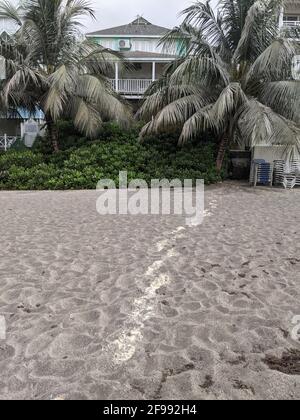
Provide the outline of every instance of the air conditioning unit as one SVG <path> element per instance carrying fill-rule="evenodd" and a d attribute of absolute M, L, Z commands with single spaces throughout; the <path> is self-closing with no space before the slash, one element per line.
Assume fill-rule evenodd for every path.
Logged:
<path fill-rule="evenodd" d="M 129 39 L 123 39 L 119 40 L 119 49 L 122 50 L 127 50 L 131 49 L 131 43 Z"/>

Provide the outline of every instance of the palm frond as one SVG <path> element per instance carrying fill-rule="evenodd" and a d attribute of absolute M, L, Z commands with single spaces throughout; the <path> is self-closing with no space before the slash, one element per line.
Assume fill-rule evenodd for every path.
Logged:
<path fill-rule="evenodd" d="M 83 74 L 76 79 L 77 81 L 76 86 L 75 95 L 85 99 L 88 102 L 94 104 L 95 109 L 98 111 L 102 119 L 107 121 L 111 120 L 115 121 L 124 126 L 128 125 L 131 121 L 131 115 L 129 112 L 128 106 L 122 100 L 116 96 L 116 94 L 108 89 L 102 78 L 95 75 Z"/>
<path fill-rule="evenodd" d="M 200 110 L 196 113 L 189 119 L 185 123 L 182 130 L 179 140 L 179 145 L 181 146 L 189 140 L 193 138 L 201 133 L 214 129 L 215 127 L 214 113 L 212 112 L 213 104 L 210 104 Z"/>
<path fill-rule="evenodd" d="M 154 116 L 166 106 L 182 98 L 189 96 L 197 97 L 198 95 L 203 96 L 208 94 L 204 89 L 199 87 L 195 85 L 182 85 L 184 84 L 176 85 L 172 85 L 168 84 L 160 88 L 158 90 L 146 97 L 141 107 L 138 112 L 137 116 L 143 120 L 149 120 Z"/>
<path fill-rule="evenodd" d="M 222 17 L 222 23 L 224 32 L 232 54 L 236 49 L 239 43 L 241 37 L 242 31 L 244 27 L 247 15 L 250 8 L 256 0 L 224 0 L 219 2 L 219 8 L 220 6 L 219 12 Z"/>
<path fill-rule="evenodd" d="M 252 99 L 243 105 L 238 112 L 238 124 L 242 137 L 242 143 L 247 145 L 250 147 L 263 144 L 278 145 L 283 145 L 287 147 L 287 149 L 291 150 L 296 147 L 300 151 L 300 128 L 293 122 L 276 113 L 270 108 L 262 104 L 256 100 Z"/>
<path fill-rule="evenodd" d="M 191 37 L 191 32 L 192 28 L 191 26 L 182 24 L 181 26 L 175 27 L 171 30 L 166 33 L 161 39 L 158 46 L 163 46 L 163 51 L 174 55 L 185 56 L 190 49 Z"/>
<path fill-rule="evenodd" d="M 139 137 L 139 141 L 141 142 L 149 135 L 153 134 L 154 130 L 153 125 L 152 127 L 153 121 L 149 121 L 146 125 L 144 125 L 140 132 Z"/>
<path fill-rule="evenodd" d="M 115 63 L 118 63 L 120 72 L 121 72 L 126 68 L 131 68 L 128 64 L 124 62 L 123 54 L 97 45 L 93 42 L 85 40 L 77 45 L 78 50 L 75 57 L 78 57 L 76 65 L 81 67 L 91 74 L 110 75 L 115 72 Z M 70 61 L 74 60 L 74 52 L 72 52 Z"/>
<path fill-rule="evenodd" d="M 82 98 L 76 97 L 72 97 L 68 107 L 68 113 L 71 117 L 75 127 L 81 132 L 85 133 L 88 137 L 92 138 L 96 137 L 100 130 L 103 122 L 99 113 L 95 107 L 91 104 L 87 102 Z"/>
<path fill-rule="evenodd" d="M 222 124 L 226 124 L 226 120 L 230 119 L 235 112 L 237 108 L 244 104 L 248 100 L 245 94 L 242 89 L 240 84 L 235 82 L 236 83 L 231 83 L 223 90 L 213 106 L 213 112 L 215 115 L 215 126 L 222 126 Z"/>
<path fill-rule="evenodd" d="M 192 55 L 202 54 L 211 55 L 214 49 L 206 39 L 203 33 L 197 28 L 186 22 L 183 22 L 179 27 L 175 27 L 165 35 L 164 35 L 159 44 L 163 46 L 163 50 L 167 53 L 176 55 L 180 57 L 186 57 Z"/>
<path fill-rule="evenodd" d="M 231 83 L 224 89 L 216 101 L 195 113 L 191 118 L 186 121 L 183 128 L 180 139 L 181 144 L 196 136 L 201 132 L 209 130 L 212 130 L 218 133 L 222 132 L 227 127 L 234 116 L 237 109 L 247 102 L 247 98 L 241 88 L 240 84 L 236 83 Z"/>
<path fill-rule="evenodd" d="M 22 26 L 21 12 L 21 8 L 20 6 L 18 7 L 16 6 L 12 3 L 6 0 L 2 0 L 1 2 L 0 0 L 0 18 L 6 18 L 12 21 L 18 26 Z"/>
<path fill-rule="evenodd" d="M 250 68 L 246 78 L 246 83 L 249 89 L 254 84 L 267 82 L 271 81 L 291 79 L 292 77 L 292 66 L 294 57 L 296 53 L 293 42 L 287 39 L 281 39 L 279 38 L 272 43 L 269 47 L 265 49 L 259 57 L 258 57 Z"/>
<path fill-rule="evenodd" d="M 177 68 L 173 73 L 170 78 L 171 83 L 174 84 L 185 83 L 189 84 L 192 80 L 197 79 L 201 80 L 203 85 L 214 85 L 218 84 L 222 86 L 226 86 L 229 82 L 230 77 L 228 72 L 226 68 L 222 65 L 221 60 L 203 55 L 205 56 L 201 56 L 189 57 L 181 64 Z"/>
<path fill-rule="evenodd" d="M 291 81 L 283 81 L 266 83 L 263 88 L 260 98 L 262 102 L 266 105 L 270 107 L 276 112 L 293 121 L 300 124 L 300 81 L 289 80 Z"/>
<path fill-rule="evenodd" d="M 54 121 L 58 120 L 68 102 L 70 94 L 74 94 L 75 89 L 77 80 L 77 76 L 76 72 L 74 68 L 66 65 L 61 65 L 56 71 L 49 76 L 48 80 L 49 88 L 45 102 L 45 105 L 44 105 L 46 113 L 50 113 Z"/>
<path fill-rule="evenodd" d="M 179 127 L 183 125 L 187 119 L 191 118 L 191 116 L 213 101 L 212 97 L 207 95 L 201 96 L 199 94 L 193 95 L 186 96 L 175 101 L 166 106 L 161 110 L 153 121 L 151 127 L 154 132 L 163 131 L 171 127 Z"/>
<path fill-rule="evenodd" d="M 281 30 L 281 36 L 284 38 L 299 40 L 300 38 L 300 27 L 298 26 L 292 26 L 290 27 L 283 27 Z"/>
<path fill-rule="evenodd" d="M 254 2 L 248 11 L 238 44 L 234 54 L 234 60 L 239 61 L 250 60 L 250 62 L 254 62 L 263 52 L 277 37 L 279 33 L 279 15 L 283 4 L 282 0 L 259 0 Z"/>
<path fill-rule="evenodd" d="M 204 35 L 207 42 L 215 48 L 217 48 L 221 54 L 229 48 L 227 40 L 222 27 L 222 20 L 221 16 L 216 16 L 211 5 L 210 6 L 211 1 L 207 1 L 203 3 L 197 0 L 193 5 L 185 9 L 181 14 L 181 15 L 185 16 L 184 22 L 187 24 L 193 24 Z"/>
<path fill-rule="evenodd" d="M 73 20 L 75 18 L 81 18 L 86 15 L 95 19 L 95 14 L 93 9 L 92 9 L 90 1 L 84 0 L 67 0 L 66 5 L 62 12 L 63 20 L 68 22 Z"/>

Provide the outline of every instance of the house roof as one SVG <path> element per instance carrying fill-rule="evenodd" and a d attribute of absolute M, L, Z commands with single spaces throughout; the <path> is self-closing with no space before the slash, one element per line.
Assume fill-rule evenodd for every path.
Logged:
<path fill-rule="evenodd" d="M 110 36 L 108 35 L 114 36 L 118 35 L 123 36 L 155 36 L 160 37 L 166 34 L 170 29 L 160 26 L 154 25 L 142 17 L 138 17 L 134 21 L 126 25 L 101 30 L 86 34 L 89 36 Z"/>
<path fill-rule="evenodd" d="M 298 0 L 285 0 L 285 13 L 295 13 L 299 14 L 300 12 L 300 1 Z"/>
<path fill-rule="evenodd" d="M 32 112 L 24 108 L 19 108 L 15 109 L 11 109 L 6 112 L 1 110 L 0 115 L 0 119 L 16 119 L 21 120 L 38 119 L 44 119 L 45 116 L 41 110 L 37 108 L 34 112 Z"/>

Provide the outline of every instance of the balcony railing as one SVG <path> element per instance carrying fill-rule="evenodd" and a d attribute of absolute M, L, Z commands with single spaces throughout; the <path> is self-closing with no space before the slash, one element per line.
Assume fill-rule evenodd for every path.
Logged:
<path fill-rule="evenodd" d="M 300 28 L 300 21 L 298 20 L 294 20 L 296 21 L 285 21 L 283 22 L 283 26 L 286 27 L 286 28 L 299 26 Z"/>
<path fill-rule="evenodd" d="M 117 81 L 114 79 L 110 79 L 110 81 L 112 89 L 120 93 L 120 94 L 133 95 L 143 95 L 153 82 L 152 79 L 120 79 Z"/>
<path fill-rule="evenodd" d="M 18 137 L 12 136 L 8 136 L 5 134 L 4 136 L 0 136 L 0 149 L 6 151 L 16 142 L 17 138 Z"/>

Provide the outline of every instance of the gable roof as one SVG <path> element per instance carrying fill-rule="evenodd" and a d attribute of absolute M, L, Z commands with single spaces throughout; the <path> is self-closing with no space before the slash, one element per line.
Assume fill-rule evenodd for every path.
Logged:
<path fill-rule="evenodd" d="M 155 36 L 160 37 L 166 34 L 170 29 L 160 26 L 154 25 L 142 17 L 138 16 L 134 21 L 126 25 L 115 27 L 97 31 L 96 32 L 88 33 L 87 36 L 114 36 L 118 35 L 123 36 Z"/>

